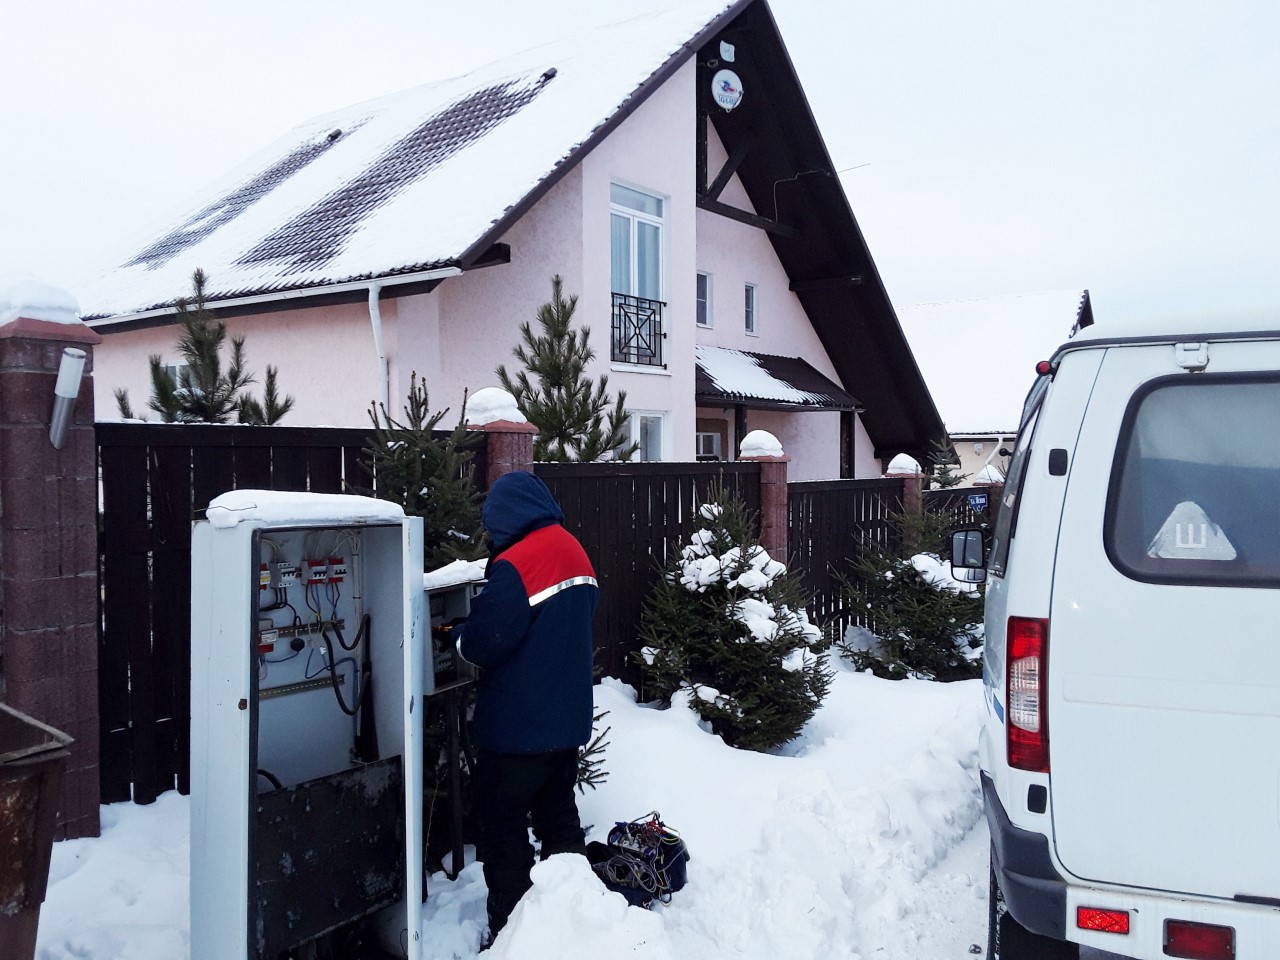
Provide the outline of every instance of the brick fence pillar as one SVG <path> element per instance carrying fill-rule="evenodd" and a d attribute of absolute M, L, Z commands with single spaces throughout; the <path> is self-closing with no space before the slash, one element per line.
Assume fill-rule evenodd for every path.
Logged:
<path fill-rule="evenodd" d="M 486 432 L 488 465 L 486 481 L 486 490 L 499 477 L 509 472 L 533 470 L 533 439 L 538 429 L 528 422 L 515 422 L 507 420 L 498 420 L 483 424 L 470 425 L 468 429 Z"/>
<path fill-rule="evenodd" d="M 761 526 L 760 543 L 773 559 L 789 565 L 788 540 L 788 471 L 789 455 L 777 456 L 753 456 L 741 457 L 743 461 L 759 462 L 760 466 L 760 514 Z"/>
<path fill-rule="evenodd" d="M 102 338 L 72 316 L 69 323 L 21 316 L 21 307 L 0 314 L 0 700 L 74 738 L 59 800 L 57 838 L 99 836 L 97 630 L 98 599 L 96 458 L 91 350 Z M 67 346 L 86 351 L 85 371 L 67 437 L 60 451 L 50 443 L 49 430 L 60 361 Z"/>

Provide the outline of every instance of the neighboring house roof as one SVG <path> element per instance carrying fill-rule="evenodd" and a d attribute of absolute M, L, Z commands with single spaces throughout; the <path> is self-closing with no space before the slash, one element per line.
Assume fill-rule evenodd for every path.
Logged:
<path fill-rule="evenodd" d="M 898 307 L 898 316 L 951 436 L 981 436 L 1016 433 L 1024 399 L 1035 378 L 1035 364 L 1050 358 L 1058 346 L 1068 339 L 1076 327 L 1089 326 L 1093 321 L 1088 290 L 1072 290 L 924 303 Z"/>
<path fill-rule="evenodd" d="M 706 170 L 706 144 L 698 144 L 699 207 L 766 228 L 772 246 L 842 383 L 866 400 L 862 421 L 880 457 L 907 450 L 924 454 L 943 426 L 901 329 L 765 0 L 700 0 L 518 55 L 455 79 L 433 83 L 319 117 L 297 128 L 194 200 L 166 229 L 146 237 L 79 295 L 93 326 L 118 329 L 168 318 L 174 298 L 188 294 L 194 268 L 206 271 L 208 300 L 223 316 L 360 299 L 359 283 L 386 281 L 401 295 L 432 289 L 445 275 L 505 259 L 500 241 L 512 224 L 672 75 L 696 55 L 699 89 L 707 89 L 724 41 L 740 51 L 733 64 L 746 92 L 741 105 L 729 112 L 700 105 L 730 157 L 722 171 Z M 718 200 L 720 190 L 735 173 L 754 209 L 736 212 Z"/>
<path fill-rule="evenodd" d="M 741 405 L 758 409 L 797 409 L 854 411 L 862 407 L 857 400 L 801 358 L 775 356 L 698 344 L 696 348 L 697 365 L 695 393 L 699 405 Z"/>

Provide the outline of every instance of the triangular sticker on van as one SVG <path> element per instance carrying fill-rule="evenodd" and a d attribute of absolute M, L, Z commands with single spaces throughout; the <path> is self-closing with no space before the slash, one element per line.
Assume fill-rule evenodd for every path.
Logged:
<path fill-rule="evenodd" d="M 1163 559 L 1229 561 L 1237 558 L 1237 550 L 1218 525 L 1212 521 L 1201 507 L 1193 501 L 1183 501 L 1174 508 L 1152 541 L 1147 552 L 1149 557 Z"/>

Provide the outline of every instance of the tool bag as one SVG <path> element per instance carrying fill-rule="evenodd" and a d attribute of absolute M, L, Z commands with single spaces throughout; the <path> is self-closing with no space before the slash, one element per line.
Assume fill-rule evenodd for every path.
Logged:
<path fill-rule="evenodd" d="M 607 888 L 622 894 L 631 905 L 649 908 L 654 901 L 665 904 L 669 902 L 673 893 L 684 887 L 687 877 L 688 848 L 678 833 L 665 825 L 654 811 L 636 820 L 615 823 L 608 836 L 607 843 L 593 842 L 588 845 L 587 855 L 592 867 Z"/>

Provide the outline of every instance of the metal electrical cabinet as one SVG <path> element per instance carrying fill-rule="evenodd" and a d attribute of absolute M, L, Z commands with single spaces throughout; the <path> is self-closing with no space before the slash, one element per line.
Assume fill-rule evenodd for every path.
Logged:
<path fill-rule="evenodd" d="M 383 501 L 347 496 L 239 491 L 216 498 L 194 530 L 192 546 L 191 827 L 191 960 L 272 960 L 301 946 L 359 937 L 361 956 L 422 957 L 422 724 L 424 685 L 431 685 L 422 581 L 422 521 Z"/>

